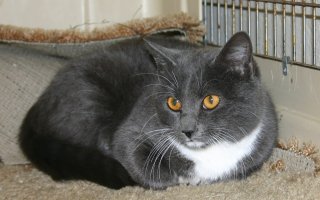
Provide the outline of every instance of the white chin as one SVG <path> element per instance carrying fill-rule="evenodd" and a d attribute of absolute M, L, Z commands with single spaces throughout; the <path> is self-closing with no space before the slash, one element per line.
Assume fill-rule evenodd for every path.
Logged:
<path fill-rule="evenodd" d="M 190 148 L 200 148 L 206 145 L 202 142 L 190 141 L 188 141 L 187 143 L 186 141 L 186 146 Z"/>

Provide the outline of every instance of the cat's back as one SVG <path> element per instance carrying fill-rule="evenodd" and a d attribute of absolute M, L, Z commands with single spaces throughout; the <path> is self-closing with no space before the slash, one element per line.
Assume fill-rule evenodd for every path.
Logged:
<path fill-rule="evenodd" d="M 102 47 L 87 55 L 84 55 L 71 60 L 67 67 L 58 74 L 55 79 L 58 79 L 71 72 L 78 74 L 94 74 L 106 80 L 106 81 L 115 78 L 118 80 L 138 79 L 134 76 L 143 73 L 158 73 L 153 59 L 149 52 L 147 51 L 144 38 L 135 38 L 133 39 L 129 39 L 117 42 L 112 45 L 106 47 Z M 153 36 L 145 38 L 167 48 L 182 49 L 198 49 L 200 46 L 178 39 L 170 38 L 162 36 Z M 90 76 L 96 78 L 98 77 Z"/>

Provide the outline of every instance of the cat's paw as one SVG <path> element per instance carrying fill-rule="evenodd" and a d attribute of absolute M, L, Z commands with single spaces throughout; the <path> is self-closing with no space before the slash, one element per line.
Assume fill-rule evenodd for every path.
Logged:
<path fill-rule="evenodd" d="M 178 179 L 179 184 L 182 185 L 195 185 L 193 186 L 199 185 L 201 184 L 201 180 L 199 178 L 195 177 L 185 177 L 179 176 Z"/>

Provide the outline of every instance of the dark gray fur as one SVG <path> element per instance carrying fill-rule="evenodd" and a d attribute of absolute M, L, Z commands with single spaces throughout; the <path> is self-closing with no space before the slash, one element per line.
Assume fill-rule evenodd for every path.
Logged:
<path fill-rule="evenodd" d="M 203 142 L 202 149 L 212 144 L 214 140 L 236 142 L 252 131 L 262 119 L 263 123 L 263 132 L 259 137 L 252 154 L 244 160 L 244 165 L 239 165 L 238 169 L 224 179 L 244 177 L 259 168 L 265 160 L 269 157 L 277 137 L 277 122 L 273 104 L 268 94 L 261 83 L 259 70 L 252 56 L 252 49 L 249 37 L 244 33 L 238 33 L 220 50 L 205 48 L 176 40 L 159 38 L 136 39 L 120 42 L 98 53 L 75 60 L 57 74 L 49 86 L 28 113 L 21 128 L 20 141 L 22 149 L 26 155 L 37 167 L 57 180 L 74 179 L 86 179 L 113 188 L 120 188 L 124 186 L 138 184 L 148 188 L 164 188 L 178 184 L 178 177 L 186 177 L 193 176 L 190 172 L 194 164 L 182 156 L 171 143 L 169 137 L 183 145 L 190 140 Z M 211 111 L 202 109 L 202 99 L 209 94 L 219 95 L 221 100 L 217 108 Z M 183 106 L 181 112 L 175 112 L 169 109 L 166 103 L 167 96 L 174 96 L 182 102 Z M 229 131 L 220 133 L 221 128 Z"/>

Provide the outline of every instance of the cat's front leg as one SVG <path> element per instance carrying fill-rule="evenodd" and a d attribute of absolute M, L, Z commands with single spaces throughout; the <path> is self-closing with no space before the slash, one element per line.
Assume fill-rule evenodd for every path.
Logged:
<path fill-rule="evenodd" d="M 145 187 L 155 189 L 164 189 L 171 186 L 188 183 L 183 181 L 189 179 L 186 177 L 190 177 L 190 170 L 192 167 L 192 163 L 182 157 L 177 151 L 174 147 L 166 151 L 160 152 L 155 152 L 153 147 L 147 145 L 137 150 L 135 156 L 135 160 L 134 162 L 138 171 L 137 182 Z M 198 181 L 195 181 L 190 184 L 196 185 Z M 187 182 L 190 183 L 190 181 Z"/>

